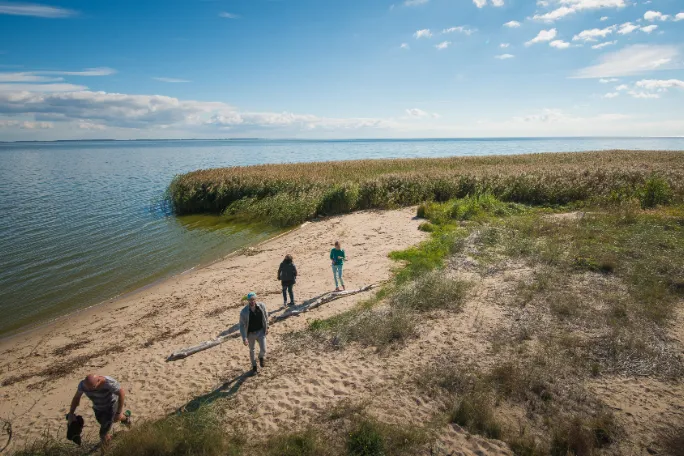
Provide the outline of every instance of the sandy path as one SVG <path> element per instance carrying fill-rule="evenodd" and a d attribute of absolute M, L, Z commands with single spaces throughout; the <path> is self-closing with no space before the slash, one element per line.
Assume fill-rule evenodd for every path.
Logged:
<path fill-rule="evenodd" d="M 249 368 L 248 352 L 237 339 L 184 360 L 168 363 L 164 360 L 172 351 L 212 338 L 237 322 L 241 296 L 254 289 L 271 311 L 281 305 L 282 298 L 276 276 L 278 264 L 286 253 L 292 253 L 299 271 L 299 279 L 295 291 L 298 302 L 333 288 L 328 252 L 334 239 L 340 239 L 349 257 L 345 270 L 345 279 L 349 288 L 389 279 L 392 262 L 386 255 L 391 251 L 408 247 L 425 238 L 425 234 L 417 230 L 419 221 L 413 219 L 414 209 L 383 212 L 360 212 L 309 224 L 240 255 L 233 256 L 202 269 L 178 276 L 132 295 L 101 305 L 0 343 L 0 417 L 12 420 L 14 429 L 14 443 L 18 444 L 36 437 L 46 430 L 59 434 L 63 433 L 64 416 L 79 379 L 90 372 L 115 376 L 128 390 L 127 408 L 132 409 L 137 419 L 155 417 L 172 411 L 195 398 L 211 392 L 218 386 Z M 311 318 L 322 318 L 348 308 L 369 294 L 364 293 L 335 301 L 309 313 L 274 325 L 269 340 L 271 356 L 278 357 L 282 334 L 302 326 Z M 336 392 L 327 388 L 320 390 L 311 382 L 311 395 L 325 397 Z M 92 419 L 85 399 L 80 411 L 87 417 L 88 431 L 93 432 Z M 345 375 L 347 384 L 364 383 L 351 372 Z M 298 398 L 283 396 L 282 408 L 297 402 Z M 317 370 L 305 357 L 298 366 Z M 274 421 L 268 426 L 277 427 L 278 422 Z M 279 395 L 276 387 L 271 394 Z M 287 378 L 286 370 L 279 373 Z"/>

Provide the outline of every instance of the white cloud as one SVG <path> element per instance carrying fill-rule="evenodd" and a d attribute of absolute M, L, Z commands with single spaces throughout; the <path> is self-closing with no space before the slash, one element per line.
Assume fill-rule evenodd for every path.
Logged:
<path fill-rule="evenodd" d="M 615 87 L 615 90 L 620 91 L 625 91 L 629 89 L 629 86 L 625 84 L 622 84 Z"/>
<path fill-rule="evenodd" d="M 618 97 L 620 95 L 619 92 L 611 92 L 609 93 L 605 93 L 607 94 L 603 95 L 603 98 L 609 99 Z"/>
<path fill-rule="evenodd" d="M 462 33 L 469 36 L 476 32 L 478 30 L 467 26 L 458 26 L 456 27 L 452 27 L 442 30 L 442 33 L 445 34 L 457 32 Z"/>
<path fill-rule="evenodd" d="M 630 118 L 630 115 L 609 113 L 588 117 L 579 117 L 568 115 L 563 111 L 559 109 L 549 109 L 547 108 L 538 113 L 519 117 L 513 117 L 513 121 L 519 123 L 567 123 L 587 123 L 592 124 L 598 122 L 612 122 L 621 121 Z"/>
<path fill-rule="evenodd" d="M 614 41 L 609 41 L 591 46 L 592 49 L 600 49 L 609 46 L 617 44 L 617 40 L 612 40 Z"/>
<path fill-rule="evenodd" d="M 110 68 L 92 68 L 81 71 L 32 71 L 24 72 L 0 73 L 0 82 L 47 82 L 62 81 L 63 77 L 48 77 L 42 75 L 75 76 L 82 76 L 86 77 L 95 76 L 104 76 L 114 74 L 116 71 Z"/>
<path fill-rule="evenodd" d="M 56 78 L 36 75 L 35 73 L 31 72 L 7 72 L 5 73 L 0 73 L 0 82 L 50 82 L 61 81 L 64 79 L 60 77 Z"/>
<path fill-rule="evenodd" d="M 557 36 L 557 31 L 554 27 L 554 29 L 540 31 L 536 37 L 529 41 L 525 43 L 526 47 L 536 43 L 544 42 L 553 40 Z"/>
<path fill-rule="evenodd" d="M 573 37 L 573 41 L 578 41 L 591 42 L 596 41 L 600 38 L 604 38 L 608 36 L 606 35 L 612 34 L 615 29 L 615 26 L 612 26 L 602 29 L 595 28 L 593 29 L 583 31 Z"/>
<path fill-rule="evenodd" d="M 655 11 L 648 11 L 644 14 L 643 18 L 648 21 L 652 22 L 657 20 L 661 21 L 665 21 L 669 19 L 670 15 L 663 15 L 662 13 Z"/>
<path fill-rule="evenodd" d="M 79 13 L 72 10 L 45 5 L 25 3 L 16 3 L 0 2 L 0 14 L 8 15 L 29 16 L 47 18 L 63 18 L 75 16 Z"/>
<path fill-rule="evenodd" d="M 65 83 L 43 84 L 16 83 L 4 84 L 0 83 L 0 92 L 65 92 L 80 91 L 88 88 L 85 86 Z"/>
<path fill-rule="evenodd" d="M 647 90 L 664 91 L 671 88 L 675 88 L 684 89 L 684 81 L 675 79 L 663 80 L 654 80 L 650 79 L 648 80 L 641 80 L 635 83 L 636 86 Z"/>
<path fill-rule="evenodd" d="M 408 108 L 410 109 L 406 109 L 406 112 L 409 116 L 414 117 L 422 118 L 423 117 L 427 117 L 430 115 L 427 112 L 418 108 Z"/>
<path fill-rule="evenodd" d="M 608 20 L 609 18 L 608 16 L 604 16 L 600 18 L 600 22 L 601 21 L 603 22 Z"/>
<path fill-rule="evenodd" d="M 559 49 L 566 49 L 570 47 L 570 43 L 566 42 L 562 40 L 554 40 L 549 43 L 550 46 Z"/>
<path fill-rule="evenodd" d="M 191 81 L 183 79 L 174 78 L 162 77 L 153 77 L 152 79 L 162 82 L 171 83 L 186 83 L 191 82 Z"/>
<path fill-rule="evenodd" d="M 429 0 L 407 0 L 404 2 L 404 6 L 410 7 L 425 4 L 429 2 Z"/>
<path fill-rule="evenodd" d="M 32 115 L 37 122 L 84 122 L 114 128 L 130 128 L 139 129 L 172 128 L 218 129 L 251 128 L 277 128 L 286 127 L 299 128 L 307 131 L 313 129 L 339 129 L 387 127 L 389 122 L 381 119 L 353 118 L 347 119 L 329 118 L 285 112 L 280 113 L 266 112 L 241 112 L 229 105 L 219 102 L 205 102 L 182 100 L 173 97 L 154 95 L 135 95 L 101 92 L 79 91 L 62 93 L 30 92 L 20 91 L 0 91 L 0 115 Z"/>
<path fill-rule="evenodd" d="M 400 45 L 400 49 L 404 49 L 406 50 L 410 49 L 410 47 L 408 43 L 403 43 Z"/>
<path fill-rule="evenodd" d="M 681 12 L 676 15 L 674 20 L 677 21 L 679 21 L 684 20 L 684 12 Z"/>
<path fill-rule="evenodd" d="M 660 95 L 655 93 L 641 92 L 633 91 L 629 91 L 628 94 L 634 98 L 643 99 L 656 99 L 660 98 Z"/>
<path fill-rule="evenodd" d="M 504 25 L 505 27 L 512 28 L 517 28 L 521 26 L 521 23 L 517 21 L 511 20 L 513 21 L 506 22 Z"/>
<path fill-rule="evenodd" d="M 589 10 L 593 10 L 609 8 L 622 8 L 626 6 L 626 0 L 557 0 L 556 2 L 559 6 L 555 9 L 547 13 L 534 15 L 532 19 L 548 22 L 551 22 L 582 11 Z M 538 1 L 538 5 L 543 6 L 549 6 L 548 1 L 541 5 Z"/>
<path fill-rule="evenodd" d="M 474 3 L 476 7 L 481 8 L 483 8 L 486 4 L 486 0 L 473 0 L 473 4 Z"/>
<path fill-rule="evenodd" d="M 496 7 L 503 7 L 504 5 L 504 0 L 491 0 L 493 6 Z"/>
<path fill-rule="evenodd" d="M 416 31 L 413 36 L 417 39 L 424 38 L 428 38 L 432 37 L 432 32 L 428 29 L 422 29 L 417 31 Z"/>
<path fill-rule="evenodd" d="M 578 78 L 589 78 L 612 77 L 627 76 L 652 71 L 668 69 L 678 67 L 674 60 L 679 56 L 679 51 L 677 47 L 672 45 L 633 45 L 615 52 L 607 54 L 601 56 L 598 64 L 578 70 L 573 77 Z"/>
<path fill-rule="evenodd" d="M 111 75 L 116 73 L 116 70 L 106 67 L 98 67 L 96 68 L 88 68 L 82 71 L 34 71 L 33 74 L 51 74 L 58 75 L 81 76 L 87 77 L 96 76 L 106 76 Z"/>
<path fill-rule="evenodd" d="M 50 122 L 38 122 L 26 121 L 4 120 L 0 119 L 0 128 L 9 128 L 32 129 L 51 129 L 55 126 Z"/>
<path fill-rule="evenodd" d="M 641 27 L 630 22 L 626 22 L 626 23 L 621 24 L 617 32 L 618 34 L 625 35 L 629 34 L 636 30 L 637 30 Z"/>
<path fill-rule="evenodd" d="M 599 78 L 599 83 L 605 84 L 606 83 L 618 82 L 619 80 L 616 78 L 601 78 L 600 80 Z"/>
<path fill-rule="evenodd" d="M 495 58 L 500 60 L 504 60 L 514 58 L 515 56 L 511 54 L 503 54 L 499 55 L 496 55 Z"/>
<path fill-rule="evenodd" d="M 219 15 L 219 17 L 230 19 L 238 19 L 242 16 L 239 15 L 227 12 L 221 12 Z"/>
<path fill-rule="evenodd" d="M 552 22 L 559 19 L 571 14 L 575 13 L 575 10 L 571 8 L 563 6 L 552 11 L 544 14 L 538 15 L 534 15 L 532 19 L 547 22 Z"/>
<path fill-rule="evenodd" d="M 450 41 L 444 41 L 434 46 L 439 50 L 442 50 L 448 48 L 451 43 Z"/>
<path fill-rule="evenodd" d="M 107 128 L 105 125 L 84 121 L 80 121 L 77 123 L 77 127 L 82 130 L 104 130 Z"/>
<path fill-rule="evenodd" d="M 508 43 L 502 43 L 498 46 L 501 48 L 507 48 L 511 45 Z"/>
<path fill-rule="evenodd" d="M 658 28 L 658 25 L 651 25 L 647 26 L 641 27 L 641 31 L 642 31 L 649 34 Z"/>

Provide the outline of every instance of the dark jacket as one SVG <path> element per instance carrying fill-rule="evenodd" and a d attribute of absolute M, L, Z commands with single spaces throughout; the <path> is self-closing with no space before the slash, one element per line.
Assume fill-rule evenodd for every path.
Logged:
<path fill-rule="evenodd" d="M 280 265 L 278 272 L 278 280 L 285 281 L 296 281 L 297 274 L 297 270 L 295 264 L 290 260 L 284 260 Z"/>

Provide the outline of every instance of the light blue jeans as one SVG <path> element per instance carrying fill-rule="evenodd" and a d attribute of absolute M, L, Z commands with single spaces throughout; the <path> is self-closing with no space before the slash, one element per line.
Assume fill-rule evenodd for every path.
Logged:
<path fill-rule="evenodd" d="M 332 265 L 333 275 L 334 275 L 335 283 L 336 288 L 339 288 L 340 284 L 343 288 L 345 285 L 342 277 L 343 273 L 343 264 L 338 264 L 340 265 Z M 338 280 L 339 278 L 339 282 L 338 284 Z"/>

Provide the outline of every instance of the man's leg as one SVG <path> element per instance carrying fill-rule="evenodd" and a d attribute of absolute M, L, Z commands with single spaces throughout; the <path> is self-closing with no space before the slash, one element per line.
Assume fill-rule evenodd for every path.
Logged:
<path fill-rule="evenodd" d="M 95 415 L 97 421 L 100 425 L 100 430 L 99 434 L 101 442 L 104 446 L 108 442 L 111 437 L 109 433 L 113 425 L 114 419 L 118 406 L 118 402 L 115 402 L 110 409 L 106 410 L 98 410 L 94 409 Z"/>
<path fill-rule="evenodd" d="M 291 283 L 288 285 L 288 289 L 290 300 L 290 304 L 294 305 L 294 301 L 293 286 L 295 284 Z"/>
<path fill-rule="evenodd" d="M 343 278 L 343 264 L 341 264 L 337 267 L 339 267 L 338 271 L 339 275 L 339 279 L 342 287 L 344 290 L 345 286 Z"/>
<path fill-rule="evenodd" d="M 266 354 L 266 339 L 265 330 L 262 329 L 262 330 L 258 332 L 258 341 L 260 350 L 259 353 L 259 359 L 261 367 L 264 367 L 264 358 Z"/>
<path fill-rule="evenodd" d="M 284 281 L 283 283 L 282 281 L 282 291 L 284 303 L 285 306 L 287 303 L 287 286 Z"/>
<path fill-rule="evenodd" d="M 336 289 L 339 289 L 338 279 L 337 266 L 338 265 L 332 265 L 332 269 L 334 277 Z"/>
<path fill-rule="evenodd" d="M 259 333 L 257 332 L 251 332 L 253 333 L 248 333 L 248 342 L 250 355 L 250 359 L 253 369 L 256 369 L 255 348 L 255 342 L 257 338 Z"/>

